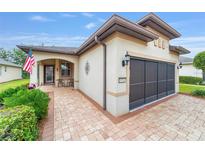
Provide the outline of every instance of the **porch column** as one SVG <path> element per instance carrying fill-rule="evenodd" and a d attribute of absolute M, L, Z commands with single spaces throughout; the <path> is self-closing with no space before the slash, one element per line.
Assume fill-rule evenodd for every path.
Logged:
<path fill-rule="evenodd" d="M 32 69 L 32 73 L 30 75 L 30 84 L 36 84 L 37 86 L 38 82 L 38 80 L 37 73 L 38 75 L 37 71 L 38 73 L 37 69 L 38 65 L 37 67 L 38 64 L 37 63 L 33 65 Z"/>
<path fill-rule="evenodd" d="M 44 68 L 42 62 L 39 62 L 39 84 L 42 85 L 44 84 Z"/>
<path fill-rule="evenodd" d="M 79 77 L 78 70 L 79 72 L 78 67 L 78 63 L 76 63 L 78 62 L 74 63 L 74 88 L 77 89 L 78 89 L 79 79 Z"/>
<path fill-rule="evenodd" d="M 56 81 L 57 80 L 60 78 L 60 68 L 59 59 L 56 59 L 55 62 L 55 74 L 54 72 L 55 76 L 55 86 L 59 85 L 58 84 Z"/>

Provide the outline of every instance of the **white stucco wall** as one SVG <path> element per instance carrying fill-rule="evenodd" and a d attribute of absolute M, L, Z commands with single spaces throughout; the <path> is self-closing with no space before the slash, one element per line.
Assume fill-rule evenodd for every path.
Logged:
<path fill-rule="evenodd" d="M 2 65 L 0 65 L 0 72 L 1 70 L 0 75 L 0 83 L 9 81 L 13 80 L 22 79 L 22 69 L 17 67 L 8 66 Z M 6 70 L 5 72 L 5 68 L 6 66 Z"/>
<path fill-rule="evenodd" d="M 197 69 L 191 64 L 183 64 L 181 69 L 179 71 L 179 75 L 182 76 L 186 76 L 201 77 L 202 79 L 202 70 Z"/>

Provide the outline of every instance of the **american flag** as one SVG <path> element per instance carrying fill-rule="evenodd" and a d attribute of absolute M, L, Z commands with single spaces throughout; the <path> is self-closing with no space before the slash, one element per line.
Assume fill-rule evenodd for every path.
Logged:
<path fill-rule="evenodd" d="M 32 72 L 32 67 L 35 63 L 35 60 L 33 55 L 32 54 L 32 50 L 30 49 L 28 53 L 28 55 L 24 64 L 23 69 L 25 71 L 31 74 Z"/>

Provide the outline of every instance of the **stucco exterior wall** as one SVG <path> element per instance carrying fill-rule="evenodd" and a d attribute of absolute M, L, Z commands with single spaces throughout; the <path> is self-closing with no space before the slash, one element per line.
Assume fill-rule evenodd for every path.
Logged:
<path fill-rule="evenodd" d="M 2 65 L 0 65 L 1 72 L 0 73 L 0 83 L 9 81 L 13 80 L 22 79 L 22 69 L 17 67 L 8 66 Z M 5 68 L 6 66 L 6 70 L 5 72 Z"/>
<path fill-rule="evenodd" d="M 182 65 L 182 67 L 179 71 L 179 75 L 182 76 L 186 76 L 201 77 L 202 79 L 202 70 L 197 69 L 191 64 L 186 64 Z"/>
<path fill-rule="evenodd" d="M 113 39 L 112 41 L 113 47 L 111 52 L 109 49 L 107 58 L 108 62 L 107 65 L 108 69 L 107 76 L 107 84 L 108 82 L 107 89 L 107 110 L 116 116 L 120 116 L 121 115 L 129 112 L 129 65 L 125 67 L 122 67 L 122 61 L 127 51 L 129 55 L 137 57 L 162 61 L 169 62 L 176 64 L 175 67 L 175 72 L 176 76 L 175 83 L 175 91 L 178 92 L 179 90 L 179 78 L 178 80 L 179 74 L 178 69 L 176 68 L 179 63 L 179 56 L 176 54 L 169 51 L 169 40 L 168 40 L 164 37 L 161 38 L 165 40 L 165 47 L 164 49 L 156 47 L 153 40 L 153 42 L 146 43 L 132 37 L 120 33 L 116 33 L 112 35 Z M 119 83 L 118 80 L 119 77 L 126 77 L 126 82 L 124 83 Z"/>
<path fill-rule="evenodd" d="M 74 64 L 74 75 L 73 73 L 74 79 L 74 88 L 78 89 L 78 81 L 79 83 L 78 74 L 78 56 L 64 54 L 54 53 L 43 52 L 33 51 L 33 54 L 35 58 L 36 63 L 33 67 L 33 69 L 32 73 L 30 77 L 30 83 L 33 83 L 38 84 L 38 75 L 37 70 L 38 66 L 37 66 L 39 63 L 39 78 L 41 83 L 43 79 L 42 78 L 43 67 L 41 63 L 40 65 L 40 61 L 44 60 L 53 59 L 58 60 L 56 59 L 61 60 L 65 60 L 70 62 Z M 57 61 L 54 62 L 58 63 Z M 56 70 L 58 69 L 56 68 L 55 68 Z"/>
<path fill-rule="evenodd" d="M 98 46 L 96 46 L 88 51 L 84 54 L 79 57 L 79 89 L 84 93 L 90 97 L 98 103 L 99 103 L 100 106 L 103 106 L 103 50 L 102 46 L 96 45 Z M 89 65 L 89 70 L 87 74 L 86 73 L 85 67 L 87 62 Z"/>

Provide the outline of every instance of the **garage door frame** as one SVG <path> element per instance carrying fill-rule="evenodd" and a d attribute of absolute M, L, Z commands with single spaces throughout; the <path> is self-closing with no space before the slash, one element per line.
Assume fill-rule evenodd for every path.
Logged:
<path fill-rule="evenodd" d="M 164 61 L 150 59 L 138 57 L 132 56 L 130 56 L 129 76 L 129 110 L 132 110 L 143 106 L 159 100 L 171 95 L 175 93 L 175 85 L 176 87 L 175 79 L 176 71 L 175 67 L 175 63 L 168 62 Z M 131 99 L 131 96 L 133 96 L 133 92 L 131 89 L 134 85 L 132 85 L 131 80 L 132 76 L 131 67 L 131 62 L 132 60 L 136 60 L 144 62 L 144 88 L 141 86 L 144 91 L 144 96 L 140 101 L 138 105 L 138 102 L 133 102 L 133 97 Z M 157 64 L 155 69 L 157 69 L 157 80 L 155 79 L 157 83 L 155 89 L 157 93 L 157 98 L 155 99 L 156 98 L 146 101 L 146 93 L 148 93 L 146 90 L 147 83 L 146 82 L 146 67 L 147 63 L 151 63 L 150 62 L 154 64 L 158 63 Z M 163 64 L 166 65 L 166 95 L 162 97 L 160 96 L 159 98 L 159 82 L 161 82 L 159 79 L 159 64 Z M 168 91 L 168 73 L 172 78 L 171 80 L 170 78 L 170 83 L 172 83 L 173 84 L 171 88 L 174 90 Z M 173 71 L 170 74 L 168 68 L 169 66 L 170 71 Z M 138 83 L 134 83 L 137 85 L 138 85 Z M 152 88 L 151 91 L 153 92 Z M 141 84 L 143 83 L 142 81 Z M 156 77 L 156 74 L 155 75 Z M 152 81 L 151 82 L 152 84 Z"/>

